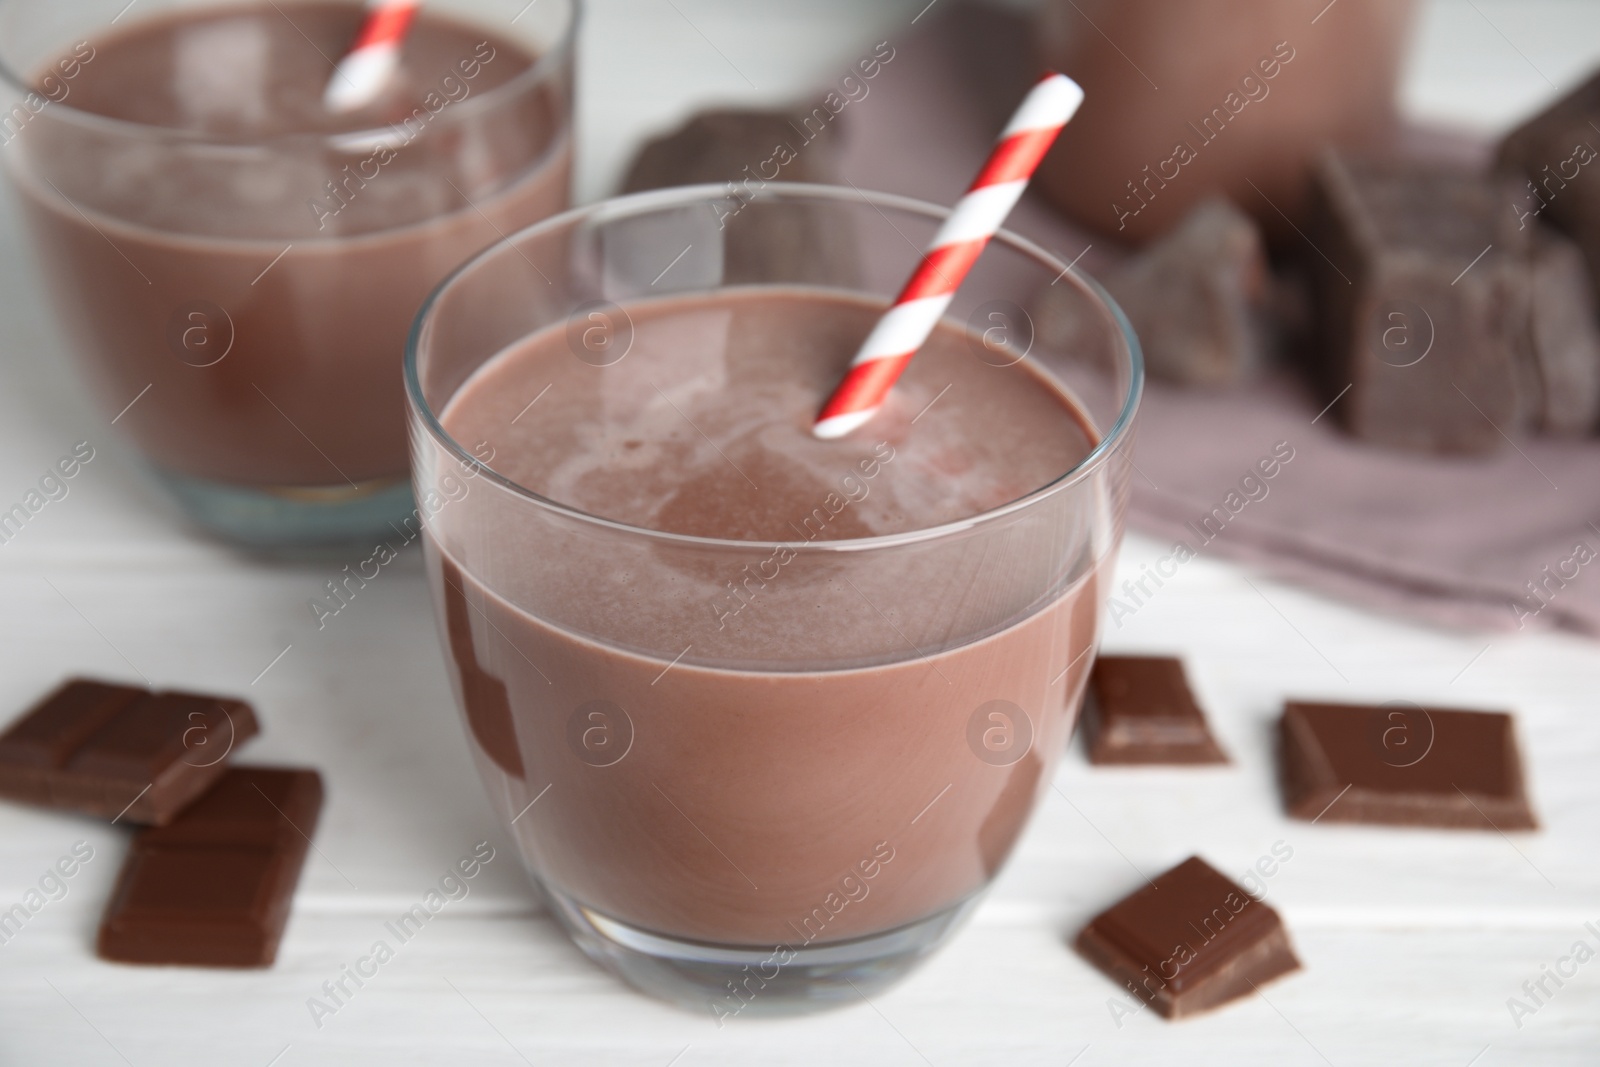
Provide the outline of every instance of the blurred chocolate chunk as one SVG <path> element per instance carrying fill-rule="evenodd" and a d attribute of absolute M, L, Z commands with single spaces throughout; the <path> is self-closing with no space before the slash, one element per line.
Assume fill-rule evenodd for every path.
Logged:
<path fill-rule="evenodd" d="M 1497 152 L 1500 167 L 1518 176 L 1511 205 L 1521 229 L 1530 229 L 1536 219 L 1554 224 L 1578 241 L 1588 261 L 1590 270 L 1600 286 L 1600 164 L 1600 71 L 1506 136 Z"/>
<path fill-rule="evenodd" d="M 1280 721 L 1281 780 L 1287 812 L 1295 818 L 1318 821 L 1490 830 L 1535 829 L 1537 822 L 1526 791 L 1520 754 L 1510 714 L 1420 706 L 1400 700 L 1381 705 L 1340 705 L 1290 701 Z"/>
<path fill-rule="evenodd" d="M 1278 913 L 1198 857 L 1190 857 L 1094 918 L 1079 934 L 1075 946 L 1086 958 L 1168 1020 L 1190 1016 L 1255 992 L 1260 985 L 1300 968 Z"/>
<path fill-rule="evenodd" d="M 634 158 L 623 183 L 624 193 L 680 185 L 711 183 L 725 186 L 725 195 L 711 205 L 723 236 L 723 282 L 734 284 L 745 282 L 834 282 L 853 278 L 856 259 L 855 236 L 842 215 L 821 213 L 809 205 L 763 201 L 761 193 L 772 182 L 837 183 L 840 119 L 827 110 L 727 110 L 702 111 L 671 133 L 647 142 Z"/>
<path fill-rule="evenodd" d="M 213 788 L 167 826 L 143 831 L 135 839 L 122 868 L 98 933 L 97 952 L 102 958 L 127 963 L 230 967 L 263 967 L 273 963 L 322 804 L 323 788 L 319 773 L 305 769 L 248 767 L 231 769 Z"/>
<path fill-rule="evenodd" d="M 836 182 L 839 138 L 833 118 L 826 123 L 801 111 L 728 109 L 700 112 L 672 133 L 648 141 L 635 156 L 623 184 L 624 193 L 678 185 L 705 183 L 760 184 L 765 181 Z"/>
<path fill-rule="evenodd" d="M 227 771 L 225 760 L 237 743 L 255 735 L 259 728 L 251 706 L 232 698 L 179 692 L 152 692 L 142 688 L 76 679 L 47 695 L 0 736 L 0 797 L 134 823 L 163 825 Z"/>
<path fill-rule="evenodd" d="M 1192 695 L 1181 660 L 1170 657 L 1124 656 L 1100 656 L 1095 661 L 1090 680 L 1089 699 L 1084 710 L 1084 730 L 1091 764 L 1201 764 L 1229 762 L 1209 731 L 1205 716 Z"/>
<path fill-rule="evenodd" d="M 1532 263 L 1532 299 L 1529 346 L 1537 387 L 1538 409 L 1530 415 L 1533 425 L 1546 434 L 1577 436 L 1593 433 L 1600 414 L 1600 328 L 1597 324 L 1595 301 L 1584 257 L 1575 243 L 1541 226 L 1534 241 Z"/>
<path fill-rule="evenodd" d="M 1196 206 L 1175 230 L 1099 278 L 1127 316 L 1139 340 L 1150 376 L 1181 385 L 1220 386 L 1243 380 L 1262 363 L 1271 280 L 1260 231 L 1252 220 L 1225 198 L 1211 198 Z M 1046 291 L 1037 309 L 1042 333 L 1054 344 L 1070 347 L 1081 324 L 1071 320 L 1084 306 L 1057 287 Z"/>
<path fill-rule="evenodd" d="M 1497 448 L 1533 414 L 1525 379 L 1531 298 L 1531 234 L 1506 207 L 1515 192 L 1508 181 L 1463 169 L 1406 161 L 1362 161 L 1328 152 L 1317 169 L 1304 258 L 1313 279 L 1320 343 L 1313 370 L 1334 414 L 1355 437 L 1378 444 L 1435 453 L 1483 453 Z"/>
<path fill-rule="evenodd" d="M 1147 369 L 1153 377 L 1187 385 L 1221 385 L 1240 380 L 1261 363 L 1263 319 L 1270 278 L 1261 234 L 1253 221 L 1228 200 L 1214 197 L 1199 204 L 1173 232 L 1151 245 L 1104 280 L 1106 287 L 1131 320 L 1144 353 Z"/>

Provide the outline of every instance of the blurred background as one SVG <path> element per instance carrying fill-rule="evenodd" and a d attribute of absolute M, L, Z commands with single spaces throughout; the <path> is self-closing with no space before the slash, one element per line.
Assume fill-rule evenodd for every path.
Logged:
<path fill-rule="evenodd" d="M 582 202 L 613 193 L 638 141 L 675 125 L 695 110 L 710 104 L 788 104 L 849 67 L 864 44 L 905 35 L 909 19 L 929 20 L 953 0 L 859 0 L 808 0 L 804 3 L 597 0 L 589 4 L 589 29 L 580 45 L 579 150 L 575 195 Z M 1502 131 L 1581 79 L 1600 58 L 1600 6 L 1581 0 L 1424 0 L 1412 51 L 1406 63 L 1399 101 L 1405 114 L 1487 134 Z M 1042 5 L 1033 0 L 1009 0 L 998 6 L 1029 15 Z"/>
<path fill-rule="evenodd" d="M 323 1029 L 309 1024 L 304 1002 L 495 824 L 470 764 L 436 642 L 419 555 L 410 549 L 341 616 L 320 628 L 306 604 L 358 554 L 291 564 L 247 558 L 192 534 L 83 392 L 8 197 L 0 199 L 0 499 L 15 500 L 76 440 L 95 443 L 96 460 L 0 557 L 0 718 L 75 673 L 249 694 L 268 725 L 247 760 L 317 764 L 330 783 L 329 803 L 277 968 L 263 973 L 143 972 L 96 963 L 88 947 L 124 845 L 114 827 L 0 805 L 0 901 L 16 900 L 74 840 L 88 839 L 103 856 L 14 944 L 0 946 L 0 1064 L 625 1063 L 660 1067 L 752 1063 L 1038 1063 L 1389 1064 L 1477 1067 L 1600 1063 L 1600 963 L 1590 963 L 1531 1018 L 1516 1020 L 1506 1005 L 1600 921 L 1599 647 L 1576 633 L 1484 632 L 1418 624 L 1215 558 L 1201 558 L 1103 638 L 1108 651 L 1182 654 L 1232 767 L 1214 771 L 1093 771 L 1074 746 L 1011 862 L 970 927 L 942 956 L 878 1002 L 807 1020 L 717 1027 L 636 996 L 587 963 L 540 912 L 507 849 L 466 899 Z M 589 0 L 578 53 L 576 202 L 614 195 L 638 147 L 707 105 L 764 106 L 814 100 L 878 41 L 904 42 L 941 16 L 942 0 Z M 1515 709 L 1541 832 L 1509 838 L 1304 825 L 1280 813 L 1271 732 L 1285 695 Z M 1067 946 L 1085 919 L 1156 872 L 1196 852 L 1235 877 L 1283 842 L 1295 853 L 1269 887 L 1307 969 L 1257 998 L 1183 1025 L 1108 1011 L 1119 990 Z M 1600 63 L 1600 4 L 1590 0 L 1424 0 L 1400 87 L 1404 115 L 1491 140 L 1583 79 Z M 1138 576 L 1171 542 L 1131 533 L 1114 584 Z M 1594 479 L 1560 489 L 1600 520 Z"/>

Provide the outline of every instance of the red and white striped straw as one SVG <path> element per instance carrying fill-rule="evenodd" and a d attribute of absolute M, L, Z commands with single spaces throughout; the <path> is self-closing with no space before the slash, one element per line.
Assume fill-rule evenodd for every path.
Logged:
<path fill-rule="evenodd" d="M 1056 72 L 1044 76 L 1021 102 L 981 170 L 940 229 L 897 298 L 864 341 L 843 378 L 817 416 L 812 431 L 818 439 L 837 439 L 864 425 L 881 408 L 896 380 L 938 323 L 962 281 L 1020 197 L 1039 162 L 1083 100 L 1083 91 L 1074 81 Z"/>
<path fill-rule="evenodd" d="M 338 65 L 325 90 L 324 103 L 328 110 L 337 113 L 352 111 L 371 103 L 381 93 L 397 67 L 401 48 L 422 0 L 368 0 L 366 17 L 353 43 Z"/>

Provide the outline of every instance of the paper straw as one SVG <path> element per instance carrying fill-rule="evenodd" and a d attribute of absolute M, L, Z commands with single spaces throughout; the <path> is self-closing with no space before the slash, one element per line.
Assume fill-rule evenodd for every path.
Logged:
<path fill-rule="evenodd" d="M 902 291 L 865 340 L 844 377 L 817 416 L 812 433 L 820 439 L 838 439 L 863 425 L 881 408 L 896 380 L 938 323 L 960 284 L 1020 197 L 1039 162 L 1083 100 L 1083 91 L 1072 79 L 1051 72 L 1033 87 L 1012 117 L 976 178 L 942 225 Z"/>
<path fill-rule="evenodd" d="M 350 49 L 341 60 L 325 91 L 324 103 L 328 110 L 337 113 L 352 111 L 371 103 L 382 92 L 397 67 L 401 48 L 422 0 L 368 0 L 366 17 Z"/>

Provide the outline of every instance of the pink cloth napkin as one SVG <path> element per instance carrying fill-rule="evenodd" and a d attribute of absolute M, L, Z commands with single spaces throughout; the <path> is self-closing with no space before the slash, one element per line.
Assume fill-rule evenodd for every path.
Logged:
<path fill-rule="evenodd" d="M 1517 440 L 1489 458 L 1445 459 L 1377 449 L 1346 437 L 1305 386 L 1285 372 L 1241 389 L 1217 392 L 1149 385 L 1141 412 L 1130 522 L 1134 528 L 1206 555 L 1235 559 L 1359 604 L 1451 627 L 1493 630 L 1558 627 L 1600 637 L 1600 441 Z M 848 103 L 844 177 L 857 185 L 950 204 L 959 196 L 1036 71 L 1027 48 L 1027 24 L 1003 10 L 953 5 L 931 14 L 903 38 L 890 37 L 894 56 L 869 84 L 868 96 Z M 1030 193 L 1007 226 L 1072 261 L 1091 274 L 1124 253 L 1103 239 L 1081 233 Z M 1270 479 L 1259 478 L 1258 463 L 1293 452 Z"/>

